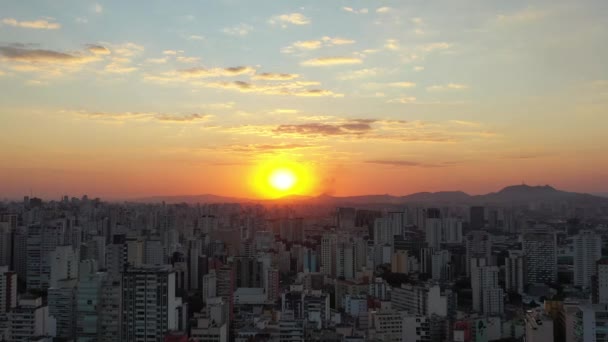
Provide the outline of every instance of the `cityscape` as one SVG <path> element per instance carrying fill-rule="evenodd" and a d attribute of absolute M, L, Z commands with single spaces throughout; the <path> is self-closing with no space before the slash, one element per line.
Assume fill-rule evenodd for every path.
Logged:
<path fill-rule="evenodd" d="M 0 1 L 0 342 L 547 342 L 608 342 L 608 0 L 528 0 L 334 0 L 330 1 L 276 0 L 61 0 Z"/>

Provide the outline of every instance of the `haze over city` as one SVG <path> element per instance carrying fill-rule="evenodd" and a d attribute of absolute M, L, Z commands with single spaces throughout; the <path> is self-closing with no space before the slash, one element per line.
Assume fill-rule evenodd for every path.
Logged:
<path fill-rule="evenodd" d="M 474 194 L 493 192 L 512 184 L 551 185 L 564 190 L 595 193 L 608 192 L 608 139 L 604 138 L 608 120 L 608 56 L 607 3 L 603 1 L 404 1 L 388 0 L 344 1 L 222 1 L 152 1 L 144 3 L 117 1 L 3 1 L 0 5 L 0 89 L 0 192 L 4 199 L 28 195 L 54 199 L 68 192 L 121 200 L 154 195 L 211 194 L 262 199 L 284 195 L 318 195 L 407 194 L 422 191 L 462 190 Z M 282 192 L 260 190 L 256 176 L 267 166 L 299 168 L 298 186 Z"/>

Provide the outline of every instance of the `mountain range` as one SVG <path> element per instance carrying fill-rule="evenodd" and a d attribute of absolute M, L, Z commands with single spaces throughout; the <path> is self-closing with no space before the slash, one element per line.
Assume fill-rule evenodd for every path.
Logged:
<path fill-rule="evenodd" d="M 541 202 L 545 203 L 558 202 L 564 202 L 582 204 L 608 204 L 608 198 L 584 193 L 569 192 L 556 189 L 548 185 L 542 186 L 531 186 L 523 184 L 519 185 L 508 186 L 496 192 L 480 195 L 470 195 L 461 191 L 421 192 L 410 194 L 405 196 L 381 195 L 369 195 L 338 197 L 324 194 L 317 196 L 309 196 L 293 195 L 275 199 L 265 199 L 267 200 L 219 196 L 210 194 L 198 195 L 156 196 L 134 199 L 133 202 L 157 203 L 161 202 L 172 203 L 268 203 L 279 202 L 308 204 L 343 205 L 377 205 L 381 204 L 394 205 L 412 203 L 422 203 L 445 204 L 455 203 L 462 204 L 522 204 L 532 202 Z"/>

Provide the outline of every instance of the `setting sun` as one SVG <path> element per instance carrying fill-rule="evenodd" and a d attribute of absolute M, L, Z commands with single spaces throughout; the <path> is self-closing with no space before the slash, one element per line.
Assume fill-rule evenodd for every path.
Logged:
<path fill-rule="evenodd" d="M 268 180 L 271 186 L 277 190 L 286 191 L 290 189 L 295 185 L 297 181 L 297 177 L 291 170 L 287 169 L 277 169 L 271 173 Z"/>
<path fill-rule="evenodd" d="M 292 195 L 309 195 L 315 192 L 317 185 L 315 173 L 309 165 L 280 158 L 262 161 L 257 165 L 253 171 L 252 179 L 252 187 L 257 195 L 264 198 L 277 198 Z"/>

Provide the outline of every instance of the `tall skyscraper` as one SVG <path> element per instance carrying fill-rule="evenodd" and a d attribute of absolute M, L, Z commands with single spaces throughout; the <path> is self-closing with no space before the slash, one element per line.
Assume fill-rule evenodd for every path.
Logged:
<path fill-rule="evenodd" d="M 537 226 L 523 233 L 523 250 L 525 259 L 526 283 L 555 283 L 557 279 L 556 236 L 552 228 L 547 226 Z"/>
<path fill-rule="evenodd" d="M 138 268 L 134 267 L 127 268 L 123 273 L 122 282 L 122 302 L 123 306 L 122 329 L 122 339 L 126 341 L 143 342 L 148 342 L 152 341 L 161 342 L 165 334 L 178 326 L 176 311 L 180 304 L 175 296 L 175 275 L 169 266 L 143 266 Z"/>
<path fill-rule="evenodd" d="M 524 258 L 523 251 L 519 250 L 510 250 L 508 256 L 505 260 L 505 289 L 509 292 L 514 292 L 520 294 L 524 294 L 524 286 L 525 282 L 524 278 L 525 274 L 524 269 Z"/>
<path fill-rule="evenodd" d="M 499 268 L 496 266 L 487 266 L 484 259 L 471 259 L 471 283 L 473 310 L 487 315 L 496 314 L 502 314 L 504 310 L 504 304 L 503 291 L 498 284 L 498 280 Z"/>
<path fill-rule="evenodd" d="M 472 231 L 467 234 L 465 239 L 466 247 L 466 272 L 467 276 L 470 276 L 471 259 L 476 258 L 482 258 L 486 260 L 487 264 L 491 264 L 492 256 L 492 243 L 490 234 L 484 231 Z"/>
<path fill-rule="evenodd" d="M 596 262 L 601 258 L 602 254 L 601 250 L 602 246 L 602 240 L 601 236 L 589 230 L 583 230 L 573 237 L 574 257 L 574 285 L 585 288 L 589 288 L 591 285 L 591 278 L 596 275 Z"/>
<path fill-rule="evenodd" d="M 481 206 L 474 206 L 470 208 L 470 229 L 473 230 L 481 230 L 485 228 L 485 208 Z"/>
<path fill-rule="evenodd" d="M 97 271 L 98 266 L 96 260 L 85 260 L 80 262 L 78 287 L 76 293 L 76 320 L 78 341 L 87 342 L 94 342 L 98 341 L 99 328 L 101 309 L 101 294 L 103 282 L 107 273 Z"/>
<path fill-rule="evenodd" d="M 336 261 L 335 263 L 336 255 L 336 248 L 337 238 L 335 234 L 323 234 L 321 241 L 321 271 L 323 274 L 335 276 L 336 272 L 336 267 L 335 269 Z"/>
<path fill-rule="evenodd" d="M 10 271 L 8 266 L 0 266 L 0 321 L 4 320 L 5 322 L 7 316 L 7 312 L 13 308 L 17 306 L 17 273 Z"/>

